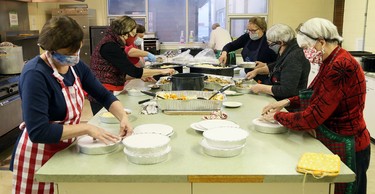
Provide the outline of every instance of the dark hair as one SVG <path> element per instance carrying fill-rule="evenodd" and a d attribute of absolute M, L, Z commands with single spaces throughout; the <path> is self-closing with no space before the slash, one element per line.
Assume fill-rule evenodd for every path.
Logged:
<path fill-rule="evenodd" d="M 114 33 L 115 33 L 118 35 L 125 35 L 127 34 L 133 30 L 137 27 L 137 22 L 136 24 L 135 20 L 128 16 L 120 16 L 122 17 L 117 18 L 111 22 L 110 26 Z"/>
<path fill-rule="evenodd" d="M 252 23 L 256 25 L 264 32 L 268 31 L 267 30 L 267 24 L 264 17 L 253 17 L 249 19 L 249 23 Z"/>
<path fill-rule="evenodd" d="M 64 48 L 68 48 L 73 53 L 80 49 L 84 34 L 82 29 L 78 23 L 73 19 L 67 16 L 56 16 L 47 21 L 44 25 L 40 33 L 38 41 L 38 45 L 44 50 L 53 51 Z"/>
<path fill-rule="evenodd" d="M 146 31 L 144 26 L 139 24 L 137 26 L 137 33 L 145 33 L 145 31 Z"/>

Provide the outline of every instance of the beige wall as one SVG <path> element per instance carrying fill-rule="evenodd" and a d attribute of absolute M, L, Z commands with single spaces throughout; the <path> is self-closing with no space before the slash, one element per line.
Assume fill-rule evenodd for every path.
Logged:
<path fill-rule="evenodd" d="M 283 23 L 289 25 L 294 29 L 301 23 L 313 17 L 322 17 L 331 20 L 333 19 L 333 12 L 334 0 L 311 0 L 307 1 L 295 0 L 269 0 L 269 14 L 268 21 L 270 26 L 277 23 Z M 34 26 L 35 30 L 40 30 L 48 18 L 51 17 L 51 9 L 55 8 L 59 8 L 59 3 L 29 3 L 30 26 Z M 107 25 L 107 0 L 86 0 L 83 4 L 88 4 L 88 7 L 92 9 L 96 9 L 97 19 L 97 25 Z"/>
<path fill-rule="evenodd" d="M 270 5 L 269 8 L 269 26 L 278 23 L 282 23 L 286 24 L 290 26 L 294 29 L 301 23 L 311 18 L 316 17 L 320 17 L 328 19 L 332 21 L 333 20 L 334 0 L 311 0 L 307 1 L 295 0 L 269 0 Z"/>

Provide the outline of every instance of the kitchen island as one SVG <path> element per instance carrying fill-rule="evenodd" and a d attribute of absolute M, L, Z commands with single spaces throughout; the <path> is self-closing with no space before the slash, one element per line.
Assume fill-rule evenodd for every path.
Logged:
<path fill-rule="evenodd" d="M 238 108 L 222 108 L 228 115 L 228 119 L 237 123 L 242 128 L 249 132 L 246 145 L 240 155 L 230 158 L 217 158 L 206 155 L 201 148 L 202 133 L 190 128 L 190 124 L 202 120 L 202 115 L 167 115 L 160 112 L 154 115 L 140 115 L 141 108 L 137 101 L 149 98 L 145 96 L 130 96 L 121 93 L 118 97 L 124 106 L 132 110 L 130 118 L 133 127 L 148 123 L 157 123 L 171 125 L 174 129 L 174 133 L 171 138 L 170 144 L 172 149 L 167 160 L 161 163 L 150 165 L 136 165 L 128 161 L 121 147 L 115 152 L 104 155 L 87 155 L 79 153 L 75 145 L 54 155 L 44 166 L 37 171 L 35 178 L 42 182 L 55 182 L 59 194 L 104 193 L 130 193 L 139 194 L 143 193 L 170 194 L 174 193 L 185 194 L 208 194 L 213 193 L 217 194 L 232 193 L 241 194 L 248 193 L 279 194 L 302 193 L 304 188 L 305 194 L 322 194 L 333 193 L 333 182 L 351 182 L 355 180 L 355 175 L 347 166 L 342 163 L 340 173 L 337 177 L 327 177 L 320 179 L 315 179 L 310 174 L 306 176 L 305 184 L 303 184 L 304 175 L 296 172 L 296 165 L 301 155 L 306 152 L 331 153 L 326 147 L 307 133 L 290 131 L 282 134 L 266 134 L 255 131 L 251 121 L 259 116 L 262 108 L 270 102 L 275 101 L 271 97 L 264 95 L 247 94 L 236 96 L 228 96 L 226 100 L 241 102 L 242 106 Z M 114 132 L 118 131 L 119 124 L 104 124 L 99 121 L 98 113 L 88 122 Z"/>

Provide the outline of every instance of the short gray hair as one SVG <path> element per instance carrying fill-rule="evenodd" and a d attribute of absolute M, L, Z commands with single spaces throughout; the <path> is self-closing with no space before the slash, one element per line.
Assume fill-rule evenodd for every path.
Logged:
<path fill-rule="evenodd" d="M 294 39 L 295 39 L 295 32 L 290 26 L 283 24 L 275 24 L 268 29 L 266 33 L 267 39 L 268 41 L 275 42 L 281 42 L 287 43 Z"/>
<path fill-rule="evenodd" d="M 336 42 L 340 43 L 344 40 L 343 39 L 339 34 L 337 30 L 337 27 L 330 21 L 326 19 L 320 18 L 313 18 L 308 20 L 300 26 L 297 30 L 302 34 L 314 39 L 323 39 L 327 41 L 328 42 Z"/>

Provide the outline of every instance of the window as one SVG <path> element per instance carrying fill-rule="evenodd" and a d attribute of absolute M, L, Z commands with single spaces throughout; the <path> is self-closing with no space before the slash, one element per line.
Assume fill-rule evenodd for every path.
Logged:
<path fill-rule="evenodd" d="M 224 28 L 230 30 L 232 36 L 235 37 L 242 35 L 247 25 L 248 19 L 253 16 L 262 16 L 267 17 L 268 13 L 268 0 L 183 0 L 108 0 L 108 13 L 109 21 L 118 16 L 125 15 L 133 17 L 139 24 L 145 24 L 146 31 L 151 32 L 155 32 L 161 42 L 179 42 L 182 30 L 187 43 L 189 34 L 193 31 L 194 37 L 194 41 L 204 42 L 208 42 L 212 24 L 217 22 Z"/>

